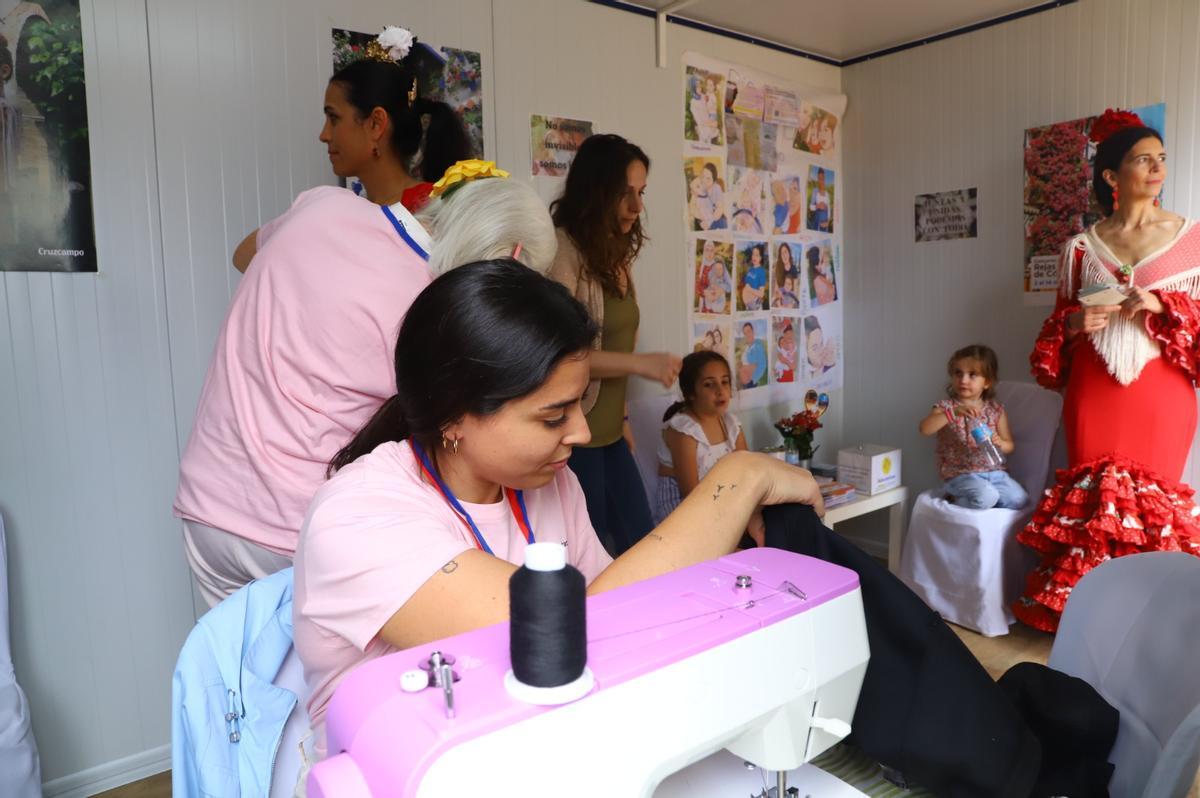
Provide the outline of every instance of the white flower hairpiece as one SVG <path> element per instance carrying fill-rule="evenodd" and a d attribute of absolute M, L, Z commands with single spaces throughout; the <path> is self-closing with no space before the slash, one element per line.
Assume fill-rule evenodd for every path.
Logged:
<path fill-rule="evenodd" d="M 387 55 L 393 60 L 398 62 L 407 56 L 415 43 L 415 38 L 411 31 L 398 26 L 386 26 L 376 40 L 381 48 L 386 51 Z"/>

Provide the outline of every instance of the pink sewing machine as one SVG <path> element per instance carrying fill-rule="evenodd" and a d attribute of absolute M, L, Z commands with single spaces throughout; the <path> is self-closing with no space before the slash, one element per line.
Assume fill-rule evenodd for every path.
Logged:
<path fill-rule="evenodd" d="M 784 795 L 782 774 L 810 760 L 848 734 L 869 654 L 857 574 L 813 558 L 773 549 L 751 549 L 587 599 L 588 665 L 596 684 L 583 698 L 561 706 L 539 706 L 514 699 L 503 685 L 509 662 L 507 622 L 371 661 L 350 675 L 336 692 L 327 715 L 328 758 L 312 767 L 307 784 L 310 798 L 363 798 L 370 796 L 522 795 L 651 796 L 664 778 L 723 749 L 763 769 L 780 773 L 778 795 Z"/>

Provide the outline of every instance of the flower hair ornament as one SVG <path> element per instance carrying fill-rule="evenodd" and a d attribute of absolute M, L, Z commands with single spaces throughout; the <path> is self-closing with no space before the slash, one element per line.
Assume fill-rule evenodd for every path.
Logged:
<path fill-rule="evenodd" d="M 1130 111 L 1108 108 L 1093 122 L 1088 138 L 1094 143 L 1099 144 L 1121 130 L 1133 127 L 1145 127 L 1144 121 L 1136 114 Z"/>
<path fill-rule="evenodd" d="M 484 161 L 476 159 L 458 161 L 447 169 L 443 176 L 434 185 L 430 192 L 430 197 L 439 197 L 444 200 L 460 187 L 474 180 L 489 178 L 508 178 L 510 173 L 497 167 L 494 161 Z"/>
<path fill-rule="evenodd" d="M 398 26 L 385 26 L 380 34 L 366 45 L 365 57 L 374 60 L 399 65 L 408 55 L 412 50 L 417 40 L 410 30 Z M 416 100 L 417 92 L 417 81 L 414 77 L 412 86 L 407 94 L 410 105 Z"/>

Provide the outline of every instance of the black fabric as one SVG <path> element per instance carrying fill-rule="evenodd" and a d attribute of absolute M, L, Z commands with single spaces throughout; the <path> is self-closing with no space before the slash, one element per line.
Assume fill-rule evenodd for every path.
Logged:
<path fill-rule="evenodd" d="M 852 724 L 851 742 L 882 764 L 898 770 L 904 777 L 944 798 L 1027 798 L 1034 788 L 1042 755 L 1040 743 L 1005 695 L 946 623 L 893 574 L 864 552 L 823 525 L 810 506 L 786 505 L 765 508 L 766 545 L 815 557 L 855 570 L 859 576 L 871 656 Z"/>
<path fill-rule="evenodd" d="M 1088 682 L 1037 663 L 1025 662 L 1013 666 L 999 679 L 998 684 L 1021 714 L 1041 743 L 1043 755 L 1039 777 L 1034 792 L 1036 796 L 1066 795 L 1075 798 L 1106 798 L 1114 766 L 1106 760 L 1116 740 L 1120 714 Z"/>

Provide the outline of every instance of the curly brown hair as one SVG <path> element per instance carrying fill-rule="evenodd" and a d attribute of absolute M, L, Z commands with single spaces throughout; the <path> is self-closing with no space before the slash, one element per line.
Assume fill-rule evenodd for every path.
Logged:
<path fill-rule="evenodd" d="M 579 148 L 569 170 L 562 195 L 551 204 L 550 210 L 555 226 L 565 230 L 580 250 L 587 275 L 600 284 L 606 293 L 620 297 L 622 281 L 627 285 L 630 267 L 648 238 L 639 218 L 628 233 L 621 232 L 617 211 L 628 189 L 627 172 L 630 164 L 638 160 L 649 170 L 651 161 L 642 149 L 617 134 L 596 134 L 587 138 Z"/>
<path fill-rule="evenodd" d="M 952 379 L 955 364 L 961 360 L 972 360 L 979 364 L 979 372 L 989 384 L 982 394 L 982 399 L 987 400 L 993 399 L 995 395 L 995 386 L 998 379 L 998 359 L 994 351 L 989 347 L 979 344 L 974 344 L 955 351 L 947 363 L 947 373 Z M 957 398 L 952 384 L 948 383 L 946 388 L 947 396 L 952 399 Z"/>

